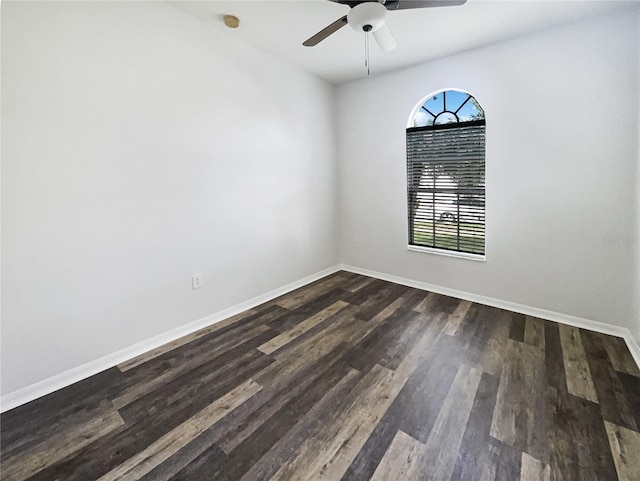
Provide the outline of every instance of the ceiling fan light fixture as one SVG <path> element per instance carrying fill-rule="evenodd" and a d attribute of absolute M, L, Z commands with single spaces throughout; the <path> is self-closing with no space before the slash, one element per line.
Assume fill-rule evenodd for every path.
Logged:
<path fill-rule="evenodd" d="M 397 47 L 397 43 L 387 24 L 386 23 L 373 33 L 375 39 L 379 46 L 383 52 L 389 52 Z"/>
<path fill-rule="evenodd" d="M 348 24 L 355 30 L 359 32 L 365 31 L 370 31 L 374 32 L 380 28 L 385 22 L 386 17 L 388 13 L 387 10 L 383 4 L 376 2 L 366 2 L 354 6 L 349 12 L 347 16 Z"/>
<path fill-rule="evenodd" d="M 404 10 L 462 5 L 468 0 L 347 0 L 329 0 L 336 3 L 347 5 L 351 8 L 348 14 L 335 21 L 302 43 L 305 47 L 313 47 L 343 27 L 348 23 L 356 31 L 372 32 L 374 37 L 384 52 L 395 48 L 396 43 L 385 22 L 387 10 Z"/>

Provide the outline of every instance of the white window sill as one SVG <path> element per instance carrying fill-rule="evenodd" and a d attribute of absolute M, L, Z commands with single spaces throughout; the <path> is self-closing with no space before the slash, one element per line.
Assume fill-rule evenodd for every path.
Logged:
<path fill-rule="evenodd" d="M 407 245 L 408 250 L 418 252 L 428 253 L 451 257 L 462 258 L 470 260 L 478 261 L 482 262 L 486 261 L 486 256 L 482 255 L 460 252 L 446 250 L 434 248 L 409 245 Z"/>

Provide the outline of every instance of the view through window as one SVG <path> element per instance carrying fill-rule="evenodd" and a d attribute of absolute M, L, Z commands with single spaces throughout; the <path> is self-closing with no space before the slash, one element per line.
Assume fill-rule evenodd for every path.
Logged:
<path fill-rule="evenodd" d="M 485 252 L 485 118 L 484 111 L 472 95 L 457 90 L 446 90 L 430 96 L 417 110 L 407 131 L 408 216 L 409 246 L 439 249 L 483 256 Z"/>

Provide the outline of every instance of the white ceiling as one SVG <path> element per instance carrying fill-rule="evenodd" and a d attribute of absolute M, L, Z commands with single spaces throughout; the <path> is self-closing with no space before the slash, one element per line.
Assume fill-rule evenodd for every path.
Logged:
<path fill-rule="evenodd" d="M 382 73 L 473 48 L 612 11 L 632 7 L 637 0 L 606 1 L 584 0 L 540 0 L 536 1 L 518 0 L 469 0 L 463 6 L 418 9 L 388 12 L 387 22 L 398 43 L 398 48 L 385 54 L 372 42 L 370 55 L 371 75 Z M 364 64 L 364 35 L 346 26 L 314 47 L 303 47 L 302 42 L 335 20 L 348 13 L 350 7 L 325 0 L 262 0 L 194 1 L 181 0 L 168 3 L 206 22 L 216 29 L 223 29 L 262 50 L 293 63 L 318 76 L 336 84 L 367 76 Z M 233 30 L 227 29 L 222 22 L 222 14 L 232 14 L 240 17 L 240 28 Z"/>

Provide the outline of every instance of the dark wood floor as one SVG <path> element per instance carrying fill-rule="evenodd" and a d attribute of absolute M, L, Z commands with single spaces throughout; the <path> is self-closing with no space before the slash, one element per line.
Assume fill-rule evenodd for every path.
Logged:
<path fill-rule="evenodd" d="M 341 271 L 315 283 L 2 415 L 2 480 L 10 480 L 288 480 L 376 480 L 623 481 L 640 481 L 640 372 L 621 339 Z"/>

